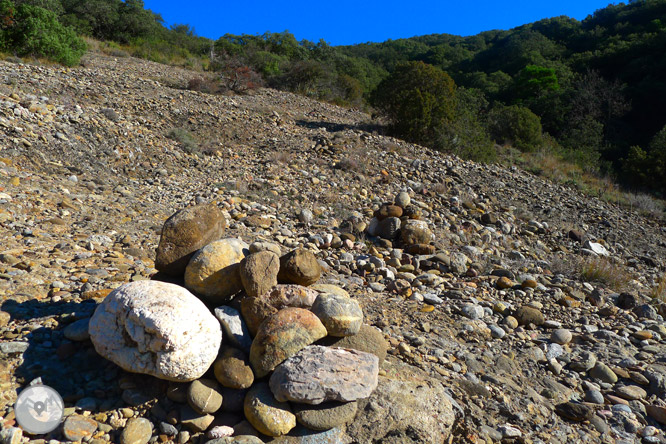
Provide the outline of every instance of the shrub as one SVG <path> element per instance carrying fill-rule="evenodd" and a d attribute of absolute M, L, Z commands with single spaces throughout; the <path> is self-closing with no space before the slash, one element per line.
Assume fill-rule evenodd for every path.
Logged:
<path fill-rule="evenodd" d="M 24 3 L 15 8 L 12 2 L 5 0 L 0 3 L 0 12 L 2 25 L 0 42 L 5 48 L 22 56 L 29 55 L 48 58 L 64 65 L 71 66 L 78 64 L 86 49 L 86 43 L 77 36 L 73 29 L 62 25 L 54 12 Z"/>
<path fill-rule="evenodd" d="M 257 73 L 250 67 L 242 63 L 240 60 L 232 58 L 227 61 L 222 69 L 221 80 L 222 85 L 227 89 L 237 93 L 242 93 L 259 88 L 263 85 L 263 81 L 260 75 Z"/>
<path fill-rule="evenodd" d="M 199 146 L 195 139 L 190 132 L 185 129 L 181 128 L 173 128 L 167 133 L 167 137 L 179 143 L 181 147 L 186 153 L 191 154 L 199 151 Z"/>
<path fill-rule="evenodd" d="M 523 151 L 536 151 L 543 141 L 542 130 L 540 118 L 527 108 L 516 105 L 510 106 L 500 106 L 496 107 L 489 113 L 488 120 L 489 129 L 493 138 L 499 143 L 508 143 L 513 145 Z"/>
<path fill-rule="evenodd" d="M 455 84 L 449 75 L 440 69 L 422 62 L 408 62 L 397 66 L 392 74 L 380 83 L 371 96 L 371 103 L 389 118 L 391 122 L 391 128 L 394 134 L 409 141 L 431 146 L 436 146 L 442 126 L 452 121 L 455 113 Z"/>
<path fill-rule="evenodd" d="M 220 88 L 219 83 L 207 77 L 195 77 L 188 81 L 187 89 L 189 90 L 212 94 L 219 92 Z"/>
<path fill-rule="evenodd" d="M 584 281 L 591 282 L 596 282 L 604 285 L 614 290 L 619 291 L 626 289 L 632 278 L 623 267 L 615 264 L 608 259 L 603 257 L 594 257 L 583 261 L 580 270 L 580 276 Z"/>

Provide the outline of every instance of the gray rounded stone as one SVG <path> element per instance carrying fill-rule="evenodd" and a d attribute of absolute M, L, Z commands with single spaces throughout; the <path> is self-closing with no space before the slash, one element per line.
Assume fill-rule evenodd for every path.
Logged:
<path fill-rule="evenodd" d="M 294 412 L 299 423 L 307 428 L 318 431 L 328 430 L 340 426 L 349 422 L 355 417 L 357 410 L 357 402 L 339 403 L 341 402 L 329 402 L 317 405 L 297 404 L 293 405 Z"/>
<path fill-rule="evenodd" d="M 411 201 L 410 197 L 408 193 L 403 191 L 397 194 L 394 201 L 395 205 L 399 206 L 404 209 L 408 207 L 409 206 Z"/>
<path fill-rule="evenodd" d="M 565 329 L 555 329 L 551 334 L 551 341 L 557 344 L 564 345 L 569 343 L 572 339 L 572 334 L 569 330 Z"/>

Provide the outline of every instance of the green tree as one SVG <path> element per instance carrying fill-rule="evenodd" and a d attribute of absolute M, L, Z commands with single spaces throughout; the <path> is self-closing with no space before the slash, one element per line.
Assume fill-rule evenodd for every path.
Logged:
<path fill-rule="evenodd" d="M 433 147 L 437 145 L 438 135 L 442 126 L 453 120 L 455 112 L 455 84 L 449 75 L 434 66 L 419 62 L 409 62 L 398 65 L 392 74 L 380 83 L 371 96 L 371 102 L 376 108 L 390 119 L 393 133 L 407 140 Z"/>
<path fill-rule="evenodd" d="M 2 27 L 2 37 L 0 41 L 6 48 L 22 56 L 29 55 L 48 58 L 65 65 L 71 66 L 77 64 L 86 49 L 86 45 L 71 28 L 62 25 L 54 12 L 24 3 L 14 9 L 12 2 L 5 0 L 0 5 L 0 10 L 7 17 L 11 10 L 13 18 Z"/>
<path fill-rule="evenodd" d="M 539 117 L 527 108 L 516 105 L 510 106 L 498 106 L 492 109 L 487 120 L 492 137 L 499 143 L 509 143 L 523 151 L 535 151 L 543 143 L 542 129 Z"/>

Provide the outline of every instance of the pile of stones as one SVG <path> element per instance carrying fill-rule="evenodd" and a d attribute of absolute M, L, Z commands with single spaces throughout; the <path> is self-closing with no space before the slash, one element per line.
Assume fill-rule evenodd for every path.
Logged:
<path fill-rule="evenodd" d="M 319 431 L 328 430 L 351 422 L 357 414 L 357 400 L 369 397 L 378 384 L 378 377 L 387 346 L 381 332 L 363 324 L 363 313 L 358 303 L 341 287 L 317 283 L 322 273 L 321 265 L 310 251 L 299 248 L 281 256 L 280 246 L 265 242 L 246 243 L 239 238 L 223 238 L 226 225 L 224 216 L 214 203 L 185 208 L 169 218 L 163 226 L 155 263 L 159 272 L 153 280 L 126 283 L 111 292 L 97 308 L 89 323 L 89 334 L 96 351 L 126 371 L 147 374 L 170 382 L 167 393 L 168 399 L 181 404 L 179 423 L 193 433 L 201 433 L 218 442 L 259 443 L 257 436 L 281 437 L 296 427 Z M 217 412 L 246 417 L 239 423 L 224 423 Z M 128 437 L 127 426 L 120 440 L 125 443 L 138 442 Z"/>

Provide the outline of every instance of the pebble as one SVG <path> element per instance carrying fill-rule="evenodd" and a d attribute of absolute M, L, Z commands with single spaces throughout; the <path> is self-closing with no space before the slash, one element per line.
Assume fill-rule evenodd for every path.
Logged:
<path fill-rule="evenodd" d="M 263 382 L 259 382 L 250 389 L 246 396 L 244 404 L 244 412 L 247 419 L 258 431 L 266 435 L 275 437 L 283 435 L 287 433 L 296 426 L 296 417 L 292 412 L 287 402 L 280 402 L 275 399 L 267 383 Z"/>
<path fill-rule="evenodd" d="M 188 404 L 196 411 L 201 414 L 206 414 L 215 413 L 222 405 L 222 397 L 218 383 L 216 381 L 209 379 L 198 379 L 200 380 L 193 381 L 188 388 L 187 397 Z"/>
<path fill-rule="evenodd" d="M 148 419 L 142 418 L 131 418 L 127 423 L 120 436 L 120 444 L 146 444 L 150 439 L 152 435 L 152 424 Z"/>
<path fill-rule="evenodd" d="M 71 415 L 65 419 L 63 426 L 63 434 L 69 441 L 81 441 L 92 436 L 97 429 L 97 422 L 90 418 L 79 415 Z"/>
<path fill-rule="evenodd" d="M 572 339 L 572 334 L 569 330 L 565 329 L 557 329 L 552 332 L 550 337 L 551 341 L 557 344 L 564 345 L 569 343 Z"/>

